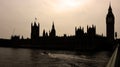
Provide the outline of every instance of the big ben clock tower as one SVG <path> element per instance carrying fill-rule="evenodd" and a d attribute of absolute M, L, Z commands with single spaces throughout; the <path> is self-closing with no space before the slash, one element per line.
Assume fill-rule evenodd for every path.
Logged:
<path fill-rule="evenodd" d="M 114 19 L 114 14 L 112 12 L 111 3 L 109 6 L 108 13 L 106 17 L 106 34 L 108 39 L 113 40 L 114 38 L 114 24 L 115 22 L 114 21 L 115 17 Z"/>

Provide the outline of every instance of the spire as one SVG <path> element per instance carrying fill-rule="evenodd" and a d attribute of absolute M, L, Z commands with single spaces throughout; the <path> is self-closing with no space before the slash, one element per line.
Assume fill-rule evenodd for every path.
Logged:
<path fill-rule="evenodd" d="M 111 1 L 109 4 L 109 9 L 108 9 L 110 13 L 112 10 L 111 5 Z"/>
<path fill-rule="evenodd" d="M 57 36 L 56 35 L 56 32 L 54 24 L 54 22 L 53 20 L 52 28 L 49 35 L 53 37 Z"/>
<path fill-rule="evenodd" d="M 110 1 L 108 11 L 108 16 L 113 16 L 114 17 L 112 10 L 111 3 Z"/>
<path fill-rule="evenodd" d="M 55 29 L 54 25 L 54 21 L 53 20 L 52 29 Z"/>

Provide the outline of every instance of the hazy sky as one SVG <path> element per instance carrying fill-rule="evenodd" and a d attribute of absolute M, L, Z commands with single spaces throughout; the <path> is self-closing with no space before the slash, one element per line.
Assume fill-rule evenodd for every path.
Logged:
<path fill-rule="evenodd" d="M 106 36 L 106 14 L 108 13 L 108 9 L 110 0 L 0 0 L 0 38 L 10 38 L 11 35 L 23 35 L 26 39 L 26 37 L 30 37 L 31 27 L 31 22 L 33 22 L 36 16 L 38 22 L 40 23 L 40 34 L 41 36 L 44 28 L 48 33 L 51 28 L 53 20 L 54 21 L 57 35 L 59 36 L 63 36 L 63 34 L 72 35 L 76 34 L 75 33 L 75 26 L 79 27 L 80 26 L 84 27 L 86 33 L 86 31 L 87 25 L 91 26 L 92 24 L 96 25 L 96 28 L 97 34 Z M 112 7 L 115 18 L 115 31 L 119 32 L 118 33 L 118 37 L 120 37 L 120 0 L 111 0 Z"/>

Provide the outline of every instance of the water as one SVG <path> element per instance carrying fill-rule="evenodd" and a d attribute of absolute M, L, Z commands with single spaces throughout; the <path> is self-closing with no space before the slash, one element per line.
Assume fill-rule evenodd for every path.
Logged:
<path fill-rule="evenodd" d="M 100 52 L 92 55 L 86 54 L 81 54 L 77 55 L 76 52 L 68 51 L 56 51 L 44 50 L 34 49 L 30 49 L 18 48 L 20 49 L 12 48 L 6 48 L 0 47 L 0 67 L 104 67 L 107 63 L 109 59 L 109 55 L 108 57 L 109 52 Z"/>

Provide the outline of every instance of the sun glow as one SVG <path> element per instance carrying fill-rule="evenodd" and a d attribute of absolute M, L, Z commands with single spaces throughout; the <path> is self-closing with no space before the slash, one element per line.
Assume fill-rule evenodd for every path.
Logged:
<path fill-rule="evenodd" d="M 77 8 L 84 4 L 84 2 L 87 0 L 61 0 L 56 4 L 55 8 L 57 8 L 54 10 L 60 11 L 64 11 L 72 9 Z"/>

